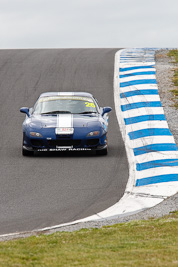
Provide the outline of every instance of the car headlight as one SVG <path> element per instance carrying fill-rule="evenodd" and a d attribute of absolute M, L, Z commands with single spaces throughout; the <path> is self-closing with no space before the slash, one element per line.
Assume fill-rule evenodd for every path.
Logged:
<path fill-rule="evenodd" d="M 30 135 L 33 137 L 42 137 L 42 135 L 40 133 L 36 132 L 30 132 Z"/>
<path fill-rule="evenodd" d="M 98 136 L 100 132 L 98 131 L 94 131 L 89 133 L 86 135 L 89 137 L 95 136 Z"/>

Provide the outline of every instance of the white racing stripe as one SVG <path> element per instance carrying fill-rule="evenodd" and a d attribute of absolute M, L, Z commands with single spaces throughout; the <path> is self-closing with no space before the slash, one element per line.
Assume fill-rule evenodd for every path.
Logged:
<path fill-rule="evenodd" d="M 64 127 L 68 128 L 73 127 L 73 115 L 71 114 L 60 114 L 58 115 L 57 116 L 57 127 L 62 128 L 62 127 L 66 128 Z"/>
<path fill-rule="evenodd" d="M 68 96 L 74 96 L 74 93 L 72 92 L 59 92 L 58 95 L 63 96 L 67 95 Z"/>

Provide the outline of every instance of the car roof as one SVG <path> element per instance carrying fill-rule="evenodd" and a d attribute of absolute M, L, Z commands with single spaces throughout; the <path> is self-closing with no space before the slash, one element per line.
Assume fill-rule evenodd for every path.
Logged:
<path fill-rule="evenodd" d="M 65 95 L 72 96 L 80 96 L 89 97 L 93 97 L 92 94 L 85 92 L 44 92 L 46 93 L 42 93 L 40 96 L 40 97 L 55 96 L 61 96 L 59 95 L 63 96 L 61 95 L 67 96 Z"/>

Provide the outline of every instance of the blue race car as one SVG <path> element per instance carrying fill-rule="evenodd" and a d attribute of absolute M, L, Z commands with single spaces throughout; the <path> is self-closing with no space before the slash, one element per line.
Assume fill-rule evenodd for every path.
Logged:
<path fill-rule="evenodd" d="M 109 107 L 99 108 L 97 101 L 90 93 L 80 92 L 48 92 L 41 94 L 33 108 L 24 107 L 19 110 L 23 113 L 26 113 L 26 118 L 23 124 L 23 141 L 22 152 L 23 156 L 33 155 L 35 151 L 84 151 L 95 150 L 98 155 L 107 155 L 107 138 L 108 114 L 112 109 Z"/>

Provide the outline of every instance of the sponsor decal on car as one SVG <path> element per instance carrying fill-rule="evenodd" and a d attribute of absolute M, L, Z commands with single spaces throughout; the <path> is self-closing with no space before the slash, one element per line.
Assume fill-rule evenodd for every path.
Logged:
<path fill-rule="evenodd" d="M 55 151 L 90 151 L 93 149 L 89 148 L 72 148 L 62 147 L 64 148 L 60 147 L 62 148 L 56 148 L 44 149 L 40 149 L 36 150 L 39 152 L 52 151 L 50 152 Z"/>
<path fill-rule="evenodd" d="M 56 135 L 65 135 L 63 134 L 67 135 L 70 135 L 74 133 L 74 128 L 68 127 L 58 127 L 60 128 L 56 128 L 55 131 Z"/>
<path fill-rule="evenodd" d="M 93 103 L 93 100 L 92 99 L 87 97 L 71 96 L 49 96 L 47 97 L 42 97 L 39 99 L 39 103 L 42 102 L 50 101 L 61 100 L 76 100 L 83 101 L 87 101 L 88 104 L 88 102 Z"/>

